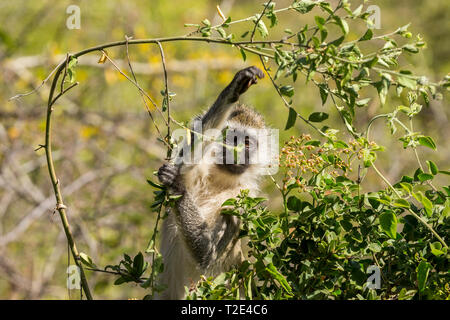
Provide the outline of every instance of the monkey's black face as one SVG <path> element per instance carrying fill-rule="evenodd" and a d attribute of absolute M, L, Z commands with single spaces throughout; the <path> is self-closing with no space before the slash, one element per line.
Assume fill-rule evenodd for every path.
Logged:
<path fill-rule="evenodd" d="M 233 129 L 229 129 L 224 132 L 221 163 L 217 164 L 219 168 L 233 174 L 243 174 L 252 165 L 251 160 L 252 153 L 255 153 L 257 148 L 257 141 L 255 137 L 244 131 Z"/>
<path fill-rule="evenodd" d="M 239 175 L 244 173 L 249 167 L 249 165 L 243 164 L 229 165 L 231 164 L 218 164 L 217 166 L 221 169 L 229 173 Z"/>

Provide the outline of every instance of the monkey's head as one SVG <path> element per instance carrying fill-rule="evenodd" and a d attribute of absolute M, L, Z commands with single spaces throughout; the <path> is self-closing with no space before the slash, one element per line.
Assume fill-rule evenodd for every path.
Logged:
<path fill-rule="evenodd" d="M 237 105 L 229 116 L 226 128 L 222 131 L 223 141 L 222 151 L 221 155 L 222 161 L 217 165 L 219 169 L 232 174 L 241 175 L 257 163 L 257 157 L 259 144 L 259 138 L 266 127 L 262 115 L 253 109 L 244 105 Z"/>

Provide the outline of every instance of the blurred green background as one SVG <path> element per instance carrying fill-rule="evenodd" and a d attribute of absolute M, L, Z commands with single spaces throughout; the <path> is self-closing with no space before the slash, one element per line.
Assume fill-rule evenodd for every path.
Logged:
<path fill-rule="evenodd" d="M 135 1 L 10 1 L 0 0 L 0 299 L 68 299 L 67 283 L 67 243 L 57 214 L 52 213 L 55 203 L 43 150 L 33 151 L 44 139 L 45 116 L 49 82 L 36 93 L 13 101 L 7 98 L 34 89 L 67 53 L 108 42 L 122 40 L 127 34 L 135 39 L 183 35 L 193 30 L 184 27 L 184 23 L 198 23 L 207 17 L 214 24 L 222 22 L 215 9 L 218 3 L 226 15 L 236 20 L 250 16 L 262 10 L 262 1 L 231 0 Z M 163 163 L 165 148 L 156 138 L 156 132 L 137 90 L 108 63 L 98 64 L 100 53 L 93 53 L 79 59 L 76 78 L 81 83 L 55 104 L 53 134 L 55 163 L 70 221 L 79 250 L 90 255 L 98 266 L 118 263 L 124 251 L 132 255 L 144 250 L 151 235 L 155 216 L 149 209 L 153 197 L 152 190 L 145 180 Z M 249 55 L 244 63 L 238 50 L 228 46 L 189 42 L 164 43 L 171 92 L 177 93 L 171 104 L 173 116 L 180 121 L 186 121 L 207 108 L 238 69 L 252 64 L 260 66 L 259 58 Z M 446 0 L 424 1 L 414 0 L 372 1 L 381 8 L 381 30 L 375 30 L 377 35 L 392 31 L 410 22 L 413 33 L 421 33 L 429 46 L 423 53 L 402 59 L 402 67 L 427 76 L 433 81 L 440 81 L 450 70 L 450 2 Z M 434 101 L 419 114 L 416 128 L 433 137 L 438 145 L 438 151 L 419 149 L 424 159 L 431 159 L 442 169 L 448 170 L 450 157 L 448 94 L 443 101 Z M 379 155 L 379 166 L 391 181 L 414 171 L 417 166 L 412 151 L 404 151 L 396 136 L 392 137 L 382 121 L 374 126 L 373 139 L 388 150 Z M 164 87 L 159 51 L 156 45 L 130 45 L 130 57 L 140 85 L 160 104 L 162 99 L 160 92 Z M 243 96 L 242 101 L 257 108 L 271 127 L 283 129 L 287 118 L 286 110 L 267 78 Z M 134 285 L 113 286 L 114 276 L 88 272 L 88 279 L 96 298 L 141 298 L 146 294 L 143 289 Z M 300 80 L 296 82 L 295 109 L 305 116 L 315 110 L 333 110 L 330 105 L 321 106 L 318 90 Z M 272 39 L 282 35 L 285 28 L 297 30 L 305 23 L 313 21 L 313 16 L 302 19 L 296 13 L 282 13 L 276 30 L 271 33 Z M 363 125 L 373 116 L 394 109 L 400 102 L 391 96 L 386 105 L 381 108 L 376 97 L 356 124 Z M 66 8 L 73 3 L 81 8 L 81 30 L 69 30 L 66 26 Z M 269 205 L 276 210 L 281 201 L 270 179 L 264 179 L 263 195 L 271 199 Z M 280 132 L 280 144 L 289 136 L 313 131 L 298 120 L 295 128 Z M 109 55 L 126 70 L 126 52 L 124 46 L 108 50 Z M 384 186 L 370 171 L 364 183 L 364 192 Z M 328 126 L 345 130 L 335 114 L 327 122 Z M 249 22 L 232 30 L 238 31 L 252 28 Z M 290 1 L 276 1 L 277 9 L 289 5 Z M 163 121 L 157 119 L 158 126 L 164 130 Z M 351 1 L 355 7 L 362 1 Z"/>

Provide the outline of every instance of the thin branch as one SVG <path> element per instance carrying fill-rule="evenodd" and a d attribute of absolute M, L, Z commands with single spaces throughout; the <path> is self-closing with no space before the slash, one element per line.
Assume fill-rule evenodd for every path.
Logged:
<path fill-rule="evenodd" d="M 70 248 L 76 264 L 79 268 L 80 272 L 80 278 L 81 286 L 86 295 L 86 299 L 92 300 L 92 296 L 90 290 L 84 271 L 83 267 L 80 261 L 79 253 L 74 240 L 66 214 L 66 207 L 63 203 L 59 180 L 57 178 L 52 157 L 51 132 L 51 116 L 53 109 L 52 105 L 55 103 L 58 98 L 77 84 L 76 83 L 58 94 L 54 99 L 53 97 L 59 76 L 61 73 L 63 65 L 60 65 L 53 79 L 48 99 L 48 100 L 45 135 L 45 150 L 48 168 L 56 199 L 56 209 L 59 213 L 66 236 Z"/>
<path fill-rule="evenodd" d="M 153 123 L 156 129 L 161 140 L 164 141 L 164 139 L 158 126 L 148 105 L 144 95 L 140 89 L 139 91 L 140 95 L 143 101 L 146 108 L 147 112 Z M 129 48 L 128 41 L 132 38 L 125 36 L 127 42 L 126 43 L 126 48 L 127 62 L 135 82 L 138 83 L 129 57 Z"/>
<path fill-rule="evenodd" d="M 49 105 L 49 107 L 52 107 L 57 100 L 63 95 L 70 90 L 79 84 L 79 82 L 75 82 L 63 91 L 58 94 L 51 102 Z"/>
<path fill-rule="evenodd" d="M 30 95 L 36 92 L 51 78 L 53 74 L 59 70 L 60 70 L 60 67 L 65 63 L 65 59 L 64 61 L 60 62 L 50 73 L 41 83 L 41 84 L 31 91 L 24 93 L 15 95 L 7 100 L 10 101 L 26 96 Z"/>
<path fill-rule="evenodd" d="M 121 74 L 129 81 L 138 88 L 139 91 L 148 98 L 155 108 L 155 109 L 159 111 L 159 112 L 165 121 L 162 111 L 158 108 L 158 107 L 154 101 L 149 95 L 137 82 L 132 79 L 122 71 L 118 65 L 112 60 L 106 52 L 102 49 L 101 51 L 116 69 L 120 74 Z M 167 122 L 166 120 L 166 124 L 167 126 Z"/>
<path fill-rule="evenodd" d="M 169 146 L 167 152 L 166 158 L 169 159 L 171 158 L 172 149 L 173 149 L 172 145 L 170 141 L 171 132 L 170 123 L 171 118 L 170 113 L 170 100 L 168 84 L 168 79 L 166 65 L 165 57 L 164 52 L 162 46 L 160 42 L 157 42 L 160 52 L 162 65 L 164 73 L 165 91 L 165 96 L 167 111 L 167 133 L 166 140 Z"/>
<path fill-rule="evenodd" d="M 65 67 L 63 77 L 61 81 L 60 88 L 60 92 L 64 92 L 64 85 L 67 74 L 67 69 L 70 57 L 70 56 L 67 52 L 64 65 Z"/>
<path fill-rule="evenodd" d="M 95 272 L 105 273 L 109 274 L 122 276 L 123 275 L 127 275 L 126 270 L 124 270 L 124 273 L 115 271 L 112 271 L 95 268 L 86 267 L 86 271 L 87 270 Z M 146 282 L 144 281 L 148 279 L 144 277 L 141 278 L 137 279 L 134 279 L 139 283 L 141 283 Z"/>
<path fill-rule="evenodd" d="M 251 42 L 253 43 L 253 39 L 254 39 L 255 32 L 259 23 L 263 16 L 264 16 L 265 12 L 270 4 L 271 4 L 272 0 L 269 0 L 266 4 L 262 12 L 259 16 L 257 20 L 255 21 L 255 25 L 252 31 L 250 41 Z"/>

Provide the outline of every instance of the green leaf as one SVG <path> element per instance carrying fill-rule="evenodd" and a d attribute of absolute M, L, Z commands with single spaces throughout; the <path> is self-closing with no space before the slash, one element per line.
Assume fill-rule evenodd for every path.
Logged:
<path fill-rule="evenodd" d="M 91 258 L 86 254 L 82 252 L 79 255 L 81 262 L 85 265 L 91 268 L 96 268 L 96 266 L 93 262 Z"/>
<path fill-rule="evenodd" d="M 294 196 L 290 196 L 287 202 L 287 208 L 290 210 L 297 212 L 301 211 L 302 207 L 302 201 L 296 197 Z"/>
<path fill-rule="evenodd" d="M 426 213 L 428 217 L 431 217 L 432 213 L 433 205 L 431 201 L 419 191 L 420 192 L 415 192 L 412 194 L 415 199 L 423 205 Z"/>
<path fill-rule="evenodd" d="M 136 275 L 140 276 L 142 274 L 144 265 L 144 258 L 142 253 L 140 252 L 134 257 L 133 262 L 133 268 L 136 272 Z"/>
<path fill-rule="evenodd" d="M 75 67 L 78 62 L 77 58 L 73 57 L 70 57 L 69 62 L 67 67 L 70 68 L 71 68 Z"/>
<path fill-rule="evenodd" d="M 363 7 L 363 5 L 360 5 L 358 8 L 353 11 L 352 15 L 355 16 L 359 16 L 361 14 Z"/>
<path fill-rule="evenodd" d="M 370 29 L 369 28 L 366 32 L 358 41 L 366 41 L 372 39 L 373 35 L 373 31 Z"/>
<path fill-rule="evenodd" d="M 297 113 L 293 108 L 289 108 L 289 112 L 288 119 L 286 125 L 285 130 L 287 130 L 294 126 L 297 118 Z"/>
<path fill-rule="evenodd" d="M 408 45 L 403 46 L 403 49 L 408 52 L 413 53 L 414 53 L 414 54 L 419 52 L 419 50 L 415 45 L 411 44 L 406 44 Z"/>
<path fill-rule="evenodd" d="M 269 33 L 267 28 L 265 24 L 262 20 L 263 19 L 260 19 L 257 26 L 257 29 L 262 37 L 265 38 Z"/>
<path fill-rule="evenodd" d="M 397 218 L 395 214 L 391 211 L 387 211 L 387 212 L 382 213 L 379 218 L 380 224 L 384 232 L 393 239 L 396 239 L 397 233 Z"/>
<path fill-rule="evenodd" d="M 367 98 L 365 99 L 364 99 L 356 101 L 356 105 L 359 107 L 362 107 L 366 105 L 370 102 L 371 98 Z"/>
<path fill-rule="evenodd" d="M 430 161 L 426 161 L 428 165 L 429 169 L 430 172 L 434 175 L 435 175 L 439 172 L 438 168 L 434 162 Z"/>
<path fill-rule="evenodd" d="M 381 246 L 379 244 L 375 243 L 372 243 L 368 245 L 368 248 L 372 251 L 376 253 L 380 252 L 381 250 Z"/>
<path fill-rule="evenodd" d="M 364 149 L 363 152 L 363 162 L 365 167 L 367 168 L 371 166 L 376 159 L 376 157 L 375 153 L 367 149 Z"/>
<path fill-rule="evenodd" d="M 299 2 L 294 2 L 292 5 L 293 9 L 303 14 L 307 13 L 313 9 L 316 4 L 314 1 L 310 0 L 302 0 Z"/>
<path fill-rule="evenodd" d="M 399 84 L 405 87 L 409 88 L 413 90 L 415 90 L 417 86 L 417 81 L 413 79 L 408 77 L 398 76 L 397 75 L 397 80 Z"/>
<path fill-rule="evenodd" d="M 334 20 L 335 20 L 337 24 L 341 29 L 345 36 L 346 35 L 347 35 L 349 31 L 349 27 L 346 21 L 342 19 L 338 16 L 334 16 Z"/>
<path fill-rule="evenodd" d="M 158 189 L 163 189 L 165 188 L 161 185 L 155 183 L 150 180 L 147 179 L 147 183 L 154 187 Z"/>
<path fill-rule="evenodd" d="M 337 47 L 342 44 L 342 43 L 345 39 L 345 36 L 342 36 L 333 41 L 329 43 L 329 47 L 330 46 L 332 45 Z"/>
<path fill-rule="evenodd" d="M 219 33 L 222 38 L 226 38 L 227 36 L 227 35 L 224 29 L 220 27 L 216 29 L 218 33 Z"/>
<path fill-rule="evenodd" d="M 323 106 L 326 103 L 328 95 L 328 91 L 326 89 L 326 85 L 324 84 L 319 84 L 319 88 L 322 104 Z"/>
<path fill-rule="evenodd" d="M 306 141 L 305 146 L 309 145 L 316 146 L 316 147 L 320 146 L 321 142 L 320 144 L 320 141 L 316 140 L 311 140 L 307 142 Z"/>
<path fill-rule="evenodd" d="M 423 196 L 421 200 L 421 202 L 424 206 L 424 208 L 428 217 L 431 217 L 432 215 L 432 210 L 433 206 L 431 201 L 425 196 Z"/>
<path fill-rule="evenodd" d="M 77 66 L 78 61 L 76 58 L 72 57 L 71 56 L 67 65 L 67 74 L 69 77 L 70 84 L 71 82 L 72 84 L 75 80 L 75 74 L 76 76 L 75 68 L 76 64 Z"/>
<path fill-rule="evenodd" d="M 382 80 L 374 84 L 378 92 L 382 106 L 383 105 L 386 103 L 386 100 L 390 84 L 390 82 L 388 79 L 384 78 Z"/>
<path fill-rule="evenodd" d="M 434 150 L 436 150 L 436 145 L 432 138 L 428 136 L 420 136 L 418 139 L 418 141 L 420 145 L 428 147 Z"/>
<path fill-rule="evenodd" d="M 411 184 L 406 182 L 401 182 L 400 185 L 402 188 L 410 194 L 412 192 L 413 188 Z"/>
<path fill-rule="evenodd" d="M 317 25 L 318 25 L 319 28 L 322 28 L 325 23 L 325 19 L 324 18 L 319 16 L 315 16 L 315 20 Z"/>
<path fill-rule="evenodd" d="M 419 291 L 422 292 L 425 288 L 427 281 L 430 269 L 431 269 L 431 265 L 427 262 L 425 261 L 421 261 L 418 266 L 416 272 L 417 270 L 417 278 Z"/>
<path fill-rule="evenodd" d="M 442 248 L 442 244 L 439 242 L 435 242 L 430 244 L 430 247 L 432 254 L 436 256 L 440 256 L 446 253 L 446 249 L 445 247 L 443 251 Z"/>
<path fill-rule="evenodd" d="M 415 171 L 414 176 L 414 181 L 419 181 L 419 177 L 418 179 L 419 174 L 420 174 L 424 173 L 422 169 L 420 167 Z"/>
<path fill-rule="evenodd" d="M 335 148 L 339 148 L 344 149 L 342 148 L 347 148 L 349 147 L 344 141 L 338 140 L 336 141 L 334 141 L 333 144 Z"/>
<path fill-rule="evenodd" d="M 423 192 L 418 191 L 420 192 L 415 192 L 412 194 L 415 199 L 420 202 L 422 202 L 422 200 L 424 196 L 422 193 Z"/>
<path fill-rule="evenodd" d="M 240 52 L 244 62 L 245 60 L 246 62 L 246 55 L 245 51 L 241 48 L 240 47 Z"/>
<path fill-rule="evenodd" d="M 120 277 L 119 278 L 115 280 L 114 285 L 119 285 L 126 282 L 126 281 L 122 276 Z"/>
<path fill-rule="evenodd" d="M 318 1 L 318 3 L 320 2 L 320 8 L 321 8 L 326 12 L 331 15 L 332 13 L 333 15 L 333 9 L 330 4 L 330 3 L 324 1 Z"/>
<path fill-rule="evenodd" d="M 293 96 L 295 92 L 293 87 L 290 85 L 287 85 L 280 87 L 280 93 L 283 95 L 288 97 L 292 97 Z"/>
<path fill-rule="evenodd" d="M 394 206 L 405 208 L 410 208 L 410 204 L 407 200 L 403 199 L 399 198 L 401 199 L 395 199 L 393 203 Z"/>
<path fill-rule="evenodd" d="M 236 204 L 236 199 L 232 198 L 231 199 L 227 199 L 222 205 L 222 207 L 227 206 L 233 206 L 233 208 Z"/>
<path fill-rule="evenodd" d="M 239 37 L 244 38 L 250 33 L 250 31 L 246 31 Z"/>
<path fill-rule="evenodd" d="M 270 273 L 273 278 L 277 280 L 285 291 L 290 294 L 292 293 L 292 289 L 289 284 L 284 277 L 276 268 L 271 262 L 265 269 L 268 273 Z"/>
<path fill-rule="evenodd" d="M 419 181 L 422 182 L 429 180 L 431 180 L 435 177 L 431 174 L 425 173 L 420 173 L 418 176 Z"/>
<path fill-rule="evenodd" d="M 323 112 L 313 112 L 309 117 L 309 121 L 314 122 L 321 122 L 327 119 L 328 119 L 329 115 L 327 113 Z"/>
<path fill-rule="evenodd" d="M 320 30 L 321 37 L 321 41 L 324 42 L 328 35 L 328 31 L 326 27 L 322 27 Z"/>

